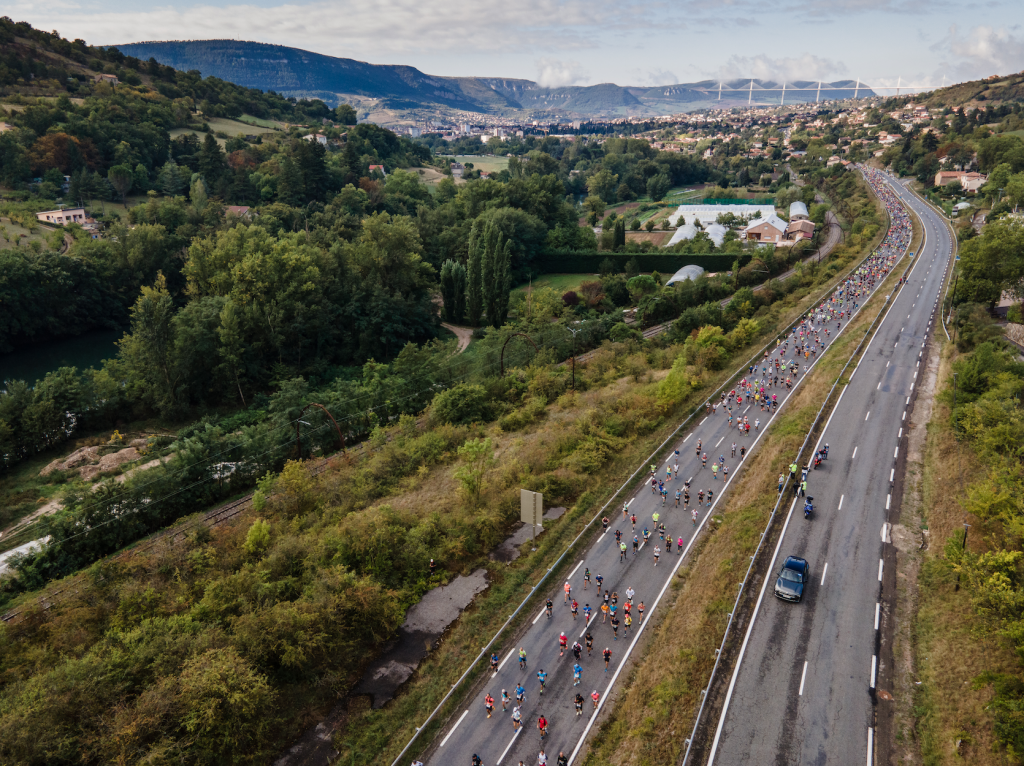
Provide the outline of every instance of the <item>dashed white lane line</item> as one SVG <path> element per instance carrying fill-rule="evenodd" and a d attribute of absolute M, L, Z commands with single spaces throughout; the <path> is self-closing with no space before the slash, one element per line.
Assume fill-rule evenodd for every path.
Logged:
<path fill-rule="evenodd" d="M 865 421 L 867 420 L 870 415 L 870 411 L 868 411 L 865 416 Z"/>
<path fill-rule="evenodd" d="M 684 443 L 694 434 L 690 433 L 692 434 L 689 434 L 684 438 L 683 443 Z"/>
<path fill-rule="evenodd" d="M 876 390 L 880 390 L 880 386 L 882 381 L 880 380 L 877 385 L 876 388 Z"/>
<path fill-rule="evenodd" d="M 880 534 L 881 534 L 881 539 L 883 543 L 888 543 L 889 541 L 890 524 L 887 522 L 883 523 Z"/>
<path fill-rule="evenodd" d="M 596 612 L 591 615 L 590 619 L 585 621 L 585 624 L 583 629 L 579 635 L 579 637 L 583 637 L 590 625 L 596 617 Z"/>
<path fill-rule="evenodd" d="M 535 618 L 532 623 L 534 625 L 538 622 L 540 618 L 544 616 L 546 612 L 546 606 L 547 605 L 543 606 L 539 614 Z"/>
<path fill-rule="evenodd" d="M 504 758 L 509 751 L 524 727 L 520 726 L 516 731 L 508 745 L 503 752 L 496 762 L 496 766 L 500 766 Z"/>
<path fill-rule="evenodd" d="M 753 405 L 748 405 L 748 407 L 744 410 L 742 414 L 745 414 L 752 406 Z"/>
<path fill-rule="evenodd" d="M 890 365 L 890 361 L 887 361 L 886 367 L 887 369 Z"/>
<path fill-rule="evenodd" d="M 909 405 L 910 397 L 908 396 L 906 400 L 905 405 Z"/>
<path fill-rule="evenodd" d="M 886 510 L 890 510 L 891 494 L 887 494 L 886 506 Z"/>
<path fill-rule="evenodd" d="M 625 504 L 627 508 L 630 506 L 635 499 L 635 498 L 636 497 L 632 498 L 628 501 Z"/>
<path fill-rule="evenodd" d="M 880 603 L 876 602 L 875 618 L 874 623 L 874 629 L 877 630 L 879 629 L 880 615 Z"/>
<path fill-rule="evenodd" d="M 851 460 L 855 458 L 856 456 L 857 451 L 858 447 L 855 447 L 851 457 Z"/>
<path fill-rule="evenodd" d="M 897 446 L 894 450 L 894 458 L 895 460 L 898 456 L 898 448 Z"/>
<path fill-rule="evenodd" d="M 822 587 L 824 584 L 827 572 L 828 563 L 826 562 L 823 569 L 823 572 L 820 584 Z"/>
<path fill-rule="evenodd" d="M 894 468 L 891 469 L 890 478 L 890 483 L 892 483 L 894 478 Z"/>
<path fill-rule="evenodd" d="M 805 661 L 802 673 L 799 691 L 797 696 L 802 696 L 804 688 L 805 681 L 808 664 L 809 662 Z"/>
<path fill-rule="evenodd" d="M 873 654 L 872 658 L 871 669 L 870 688 L 874 689 L 875 687 L 876 676 L 877 668 L 877 656 Z"/>
<path fill-rule="evenodd" d="M 708 418 L 706 417 L 700 422 L 699 426 L 704 424 Z"/>
<path fill-rule="evenodd" d="M 499 665 L 496 672 L 492 676 L 492 680 L 502 668 L 508 661 L 517 651 L 514 646 Z"/>
<path fill-rule="evenodd" d="M 465 711 L 442 741 L 439 746 L 439 747 L 443 748 L 456 729 L 461 723 L 468 714 L 469 710 L 465 710 Z"/>
<path fill-rule="evenodd" d="M 578 570 L 583 563 L 583 560 L 581 560 L 574 569 L 569 575 L 567 579 L 571 581 L 572 578 Z"/>
<path fill-rule="evenodd" d="M 898 436 L 898 440 L 902 438 L 902 426 L 899 430 Z"/>
<path fill-rule="evenodd" d="M 716 443 L 715 448 L 716 450 L 720 444 L 721 444 L 725 437 L 724 436 Z"/>
<path fill-rule="evenodd" d="M 878 575 L 878 581 L 880 582 L 882 581 L 883 567 L 884 561 L 880 558 L 879 562 Z"/>

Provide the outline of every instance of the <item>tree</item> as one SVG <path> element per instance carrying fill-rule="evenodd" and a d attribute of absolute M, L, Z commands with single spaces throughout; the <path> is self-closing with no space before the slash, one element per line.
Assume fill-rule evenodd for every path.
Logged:
<path fill-rule="evenodd" d="M 177 163 L 172 159 L 168 159 L 159 172 L 156 183 L 157 188 L 166 196 L 172 197 L 180 195 L 184 187 Z"/>
<path fill-rule="evenodd" d="M 205 180 L 210 188 L 214 188 L 229 169 L 224 152 L 217 140 L 212 134 L 206 133 L 198 159 L 198 170 Z"/>
<path fill-rule="evenodd" d="M 127 208 L 125 199 L 126 195 L 131 188 L 134 182 L 134 174 L 131 168 L 126 165 L 114 165 L 108 171 L 108 179 L 115 190 L 121 197 L 123 205 Z"/>
<path fill-rule="evenodd" d="M 667 175 L 663 173 L 659 173 L 648 179 L 646 186 L 647 193 L 650 198 L 655 201 L 661 201 L 671 187 L 671 182 Z"/>
<path fill-rule="evenodd" d="M 584 209 L 588 211 L 588 223 L 592 226 L 596 226 L 599 220 L 603 214 L 606 208 L 605 201 L 596 195 L 592 194 L 584 200 L 583 205 Z"/>
<path fill-rule="evenodd" d="M 492 443 L 490 438 L 468 440 L 458 448 L 457 453 L 464 463 L 454 472 L 454 477 L 461 483 L 463 492 L 472 507 L 478 507 L 484 486 L 484 479 L 488 471 L 494 464 Z"/>
<path fill-rule="evenodd" d="M 468 323 L 473 326 L 479 326 L 483 310 L 482 273 L 483 236 L 479 226 L 475 224 L 470 234 L 469 249 L 469 257 L 467 275 L 467 301 Z"/>
<path fill-rule="evenodd" d="M 442 266 L 440 274 L 440 282 L 445 320 L 457 324 L 464 320 L 466 304 L 466 289 L 467 273 L 465 267 L 460 263 L 451 259 L 447 259 Z"/>
<path fill-rule="evenodd" d="M 347 103 L 343 103 L 334 109 L 334 115 L 335 121 L 343 125 L 357 125 L 357 113 L 353 107 Z"/>
<path fill-rule="evenodd" d="M 614 228 L 614 238 L 613 243 L 614 249 L 618 251 L 624 248 L 626 239 L 625 220 L 624 218 L 619 218 L 615 221 Z"/>

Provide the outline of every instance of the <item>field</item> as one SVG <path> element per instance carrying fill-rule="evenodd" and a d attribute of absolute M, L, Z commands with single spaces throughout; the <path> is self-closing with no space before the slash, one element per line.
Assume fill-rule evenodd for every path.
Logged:
<path fill-rule="evenodd" d="M 240 134 L 267 134 L 275 132 L 274 125 L 281 124 L 254 118 L 250 119 L 264 124 L 259 126 L 255 121 L 251 124 L 234 120 L 221 118 L 211 118 L 206 121 L 212 131 L 225 133 L 229 137 L 234 137 Z M 203 132 L 194 128 L 173 128 L 169 132 L 172 139 L 184 134 L 190 133 L 194 134 L 202 140 L 204 136 Z M 217 137 L 218 142 L 222 147 L 227 143 L 225 139 Z"/>
<path fill-rule="evenodd" d="M 265 128 L 272 130 L 282 130 L 286 129 L 286 125 L 278 121 L 262 119 L 248 114 L 243 114 L 239 119 L 240 122 L 253 126 Z"/>
<path fill-rule="evenodd" d="M 487 172 L 500 172 L 508 167 L 508 158 L 495 156 L 483 155 L 459 155 L 454 158 L 459 162 L 464 164 L 467 162 L 472 163 L 475 169 L 481 170 Z"/>
<path fill-rule="evenodd" d="M 532 282 L 532 289 L 550 288 L 563 293 L 572 290 L 577 290 L 582 282 L 599 278 L 598 275 L 582 274 L 546 274 L 535 278 Z M 525 292 L 531 287 L 531 283 L 526 283 L 515 288 L 513 292 Z"/>
<path fill-rule="evenodd" d="M 639 242 L 648 241 L 653 243 L 657 247 L 661 247 L 665 245 L 671 237 L 674 232 L 664 231 L 654 231 L 650 232 L 642 231 L 626 231 L 626 240 Z"/>
<path fill-rule="evenodd" d="M 31 243 L 38 241 L 43 247 L 47 247 L 47 236 L 52 234 L 53 229 L 39 226 L 31 230 L 5 217 L 0 217 L 0 250 L 9 248 L 31 246 Z"/>

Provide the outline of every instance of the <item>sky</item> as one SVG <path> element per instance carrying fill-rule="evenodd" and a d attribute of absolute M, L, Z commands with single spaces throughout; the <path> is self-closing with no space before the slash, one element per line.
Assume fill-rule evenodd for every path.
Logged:
<path fill-rule="evenodd" d="M 433 75 L 525 78 L 550 87 L 614 82 L 620 85 L 660 85 L 711 79 L 837 80 L 858 78 L 873 85 L 933 86 L 1024 70 L 1024 1 L 1020 0 L 783 0 L 770 4 L 748 0 L 646 0 L 341 0 L 211 0 L 170 4 L 137 0 L 9 0 L 3 12 L 15 20 L 100 45 L 145 41 L 224 38 L 273 43 L 379 64 L 406 64 Z"/>

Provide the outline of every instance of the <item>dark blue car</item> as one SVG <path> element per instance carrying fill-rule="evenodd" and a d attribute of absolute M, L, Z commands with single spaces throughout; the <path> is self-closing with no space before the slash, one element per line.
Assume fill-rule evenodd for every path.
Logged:
<path fill-rule="evenodd" d="M 781 599 L 794 602 L 801 602 L 805 584 L 809 578 L 809 566 L 806 560 L 798 557 L 790 556 L 786 560 L 780 572 L 774 588 L 775 595 Z"/>

